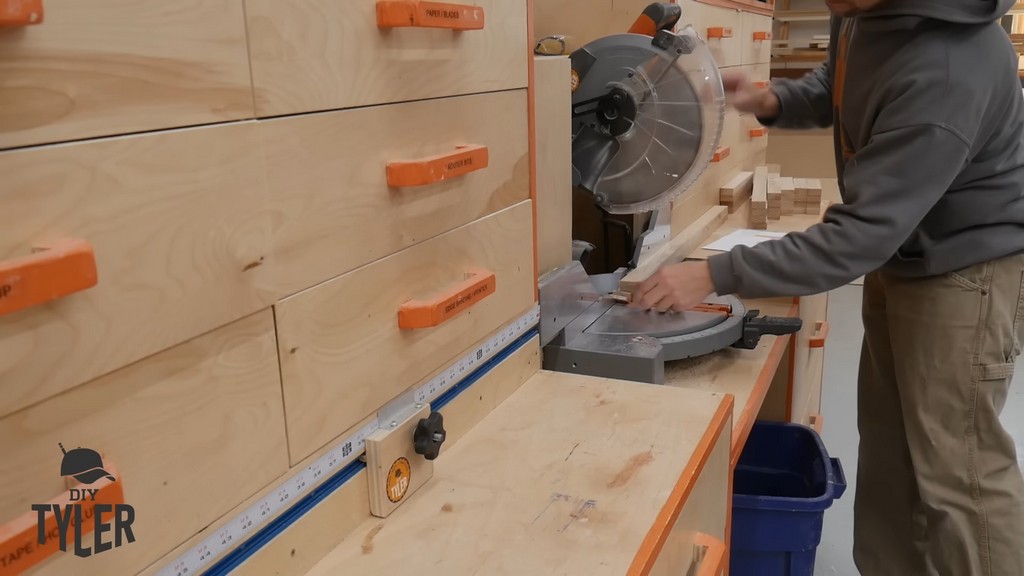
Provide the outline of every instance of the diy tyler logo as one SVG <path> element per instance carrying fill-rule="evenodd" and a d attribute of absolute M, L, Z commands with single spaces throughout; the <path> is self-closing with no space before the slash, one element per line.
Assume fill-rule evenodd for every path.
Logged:
<path fill-rule="evenodd" d="M 131 527 L 135 517 L 134 507 L 121 503 L 102 503 L 96 501 L 100 489 L 87 487 L 103 479 L 114 482 L 116 478 L 105 470 L 102 459 L 97 451 L 80 447 L 67 452 L 62 444 L 58 444 L 63 454 L 61 466 L 61 476 L 75 478 L 82 486 L 69 489 L 68 504 L 33 504 L 32 509 L 38 514 L 38 530 L 37 541 L 40 546 L 55 538 L 59 538 L 59 550 L 66 553 L 69 539 L 74 541 L 74 555 L 85 558 L 136 541 Z M 57 525 L 47 532 L 47 517 L 52 512 Z M 90 530 L 92 547 L 88 547 Z"/>

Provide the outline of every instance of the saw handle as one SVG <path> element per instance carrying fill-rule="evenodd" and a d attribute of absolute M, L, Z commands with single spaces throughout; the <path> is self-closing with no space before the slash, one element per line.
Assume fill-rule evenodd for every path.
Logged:
<path fill-rule="evenodd" d="M 758 344 L 761 336 L 768 335 L 782 336 L 792 334 L 800 331 L 804 322 L 798 317 L 758 317 L 759 310 L 750 310 L 744 319 L 743 331 L 741 339 L 735 343 L 732 347 L 743 349 L 754 349 Z"/>
<path fill-rule="evenodd" d="M 666 2 L 650 3 L 629 29 L 629 33 L 640 34 L 653 37 L 661 30 L 671 30 L 681 18 L 681 6 Z"/>

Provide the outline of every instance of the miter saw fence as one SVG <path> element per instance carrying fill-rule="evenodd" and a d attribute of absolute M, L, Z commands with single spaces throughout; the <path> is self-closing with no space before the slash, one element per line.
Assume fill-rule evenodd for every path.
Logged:
<path fill-rule="evenodd" d="M 671 202 L 689 189 L 708 165 L 719 143 L 724 116 L 724 91 L 716 63 L 704 40 L 688 25 L 674 33 L 680 14 L 678 5 L 655 3 L 650 6 L 629 32 L 596 39 L 572 53 L 572 161 L 574 186 L 590 194 L 598 206 L 612 215 L 646 212 Z M 645 29 L 653 34 L 636 32 Z"/>

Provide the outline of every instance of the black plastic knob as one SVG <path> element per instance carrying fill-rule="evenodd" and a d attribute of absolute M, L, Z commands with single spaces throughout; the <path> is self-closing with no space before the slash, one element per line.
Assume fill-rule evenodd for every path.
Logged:
<path fill-rule="evenodd" d="M 437 458 L 440 452 L 441 446 L 446 438 L 446 432 L 443 426 L 443 416 L 438 412 L 431 412 L 427 418 L 420 419 L 416 427 L 414 434 L 414 448 L 416 453 L 424 456 L 426 460 L 433 460 Z"/>

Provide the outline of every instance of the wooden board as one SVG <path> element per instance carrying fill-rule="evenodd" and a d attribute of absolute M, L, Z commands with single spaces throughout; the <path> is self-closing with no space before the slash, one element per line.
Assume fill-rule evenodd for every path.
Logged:
<path fill-rule="evenodd" d="M 272 311 L 265 310 L 0 420 L 0 481 L 5 495 L 0 504 L 0 522 L 31 510 L 31 504 L 44 502 L 64 489 L 59 442 L 69 449 L 83 447 L 98 451 L 118 468 L 126 503 L 134 506 L 133 532 L 137 541 L 85 559 L 60 552 L 39 570 L 38 574 L 136 574 L 279 476 L 287 469 L 287 450 Z"/>
<path fill-rule="evenodd" d="M 368 0 L 349 2 L 330 0 L 245 0 L 257 113 L 260 117 L 521 88 L 527 87 L 529 47 L 525 1 L 479 0 L 472 3 L 484 10 L 484 29 L 458 31 L 412 27 L 382 30 L 377 27 L 375 3 Z"/>
<path fill-rule="evenodd" d="M 754 168 L 754 174 L 752 194 L 749 211 L 750 215 L 749 227 L 753 229 L 766 229 L 769 218 L 768 209 L 768 170 L 766 166 L 760 165 Z"/>
<path fill-rule="evenodd" d="M 242 3 L 236 0 L 183 0 L 169 3 L 161 0 L 46 0 L 43 24 L 0 33 L 0 148 L 5 148 L 246 118 L 254 114 Z"/>
<path fill-rule="evenodd" d="M 290 295 L 529 198 L 529 161 L 526 90 L 434 100 L 278 119 L 259 123 L 259 135 L 266 159 L 269 191 L 275 222 L 273 283 L 276 294 Z M 388 162 L 421 158 L 451 152 L 464 143 L 488 146 L 488 167 L 431 185 L 412 187 L 388 187 L 386 169 Z"/>
<path fill-rule="evenodd" d="M 459 356 L 480 338 L 506 324 L 534 304 L 532 202 L 525 201 L 490 216 L 431 239 L 282 301 L 276 307 L 283 387 L 289 427 L 289 444 L 292 463 L 298 462 L 419 381 L 422 377 Z M 438 327 L 403 331 L 397 324 L 398 307 L 410 300 L 427 298 L 462 281 L 466 272 L 476 268 L 488 269 L 496 275 L 496 291 Z"/>
<path fill-rule="evenodd" d="M 534 57 L 535 69 L 535 84 L 534 88 L 536 137 L 536 195 L 538 274 L 542 275 L 568 263 L 572 260 L 572 220 L 571 121 L 570 60 L 566 57 L 539 57 Z"/>
<path fill-rule="evenodd" d="M 738 174 L 724 185 L 720 188 L 720 200 L 721 204 L 727 206 L 730 214 L 735 212 L 750 199 L 753 188 L 753 171 L 745 171 Z"/>
<path fill-rule="evenodd" d="M 714 206 L 693 224 L 674 237 L 640 262 L 638 266 L 625 275 L 620 281 L 618 290 L 628 293 L 633 291 L 643 282 L 665 265 L 680 261 L 688 254 L 698 247 L 714 230 L 724 223 L 728 214 L 728 208 L 721 206 Z"/>
<path fill-rule="evenodd" d="M 266 287 L 267 271 L 272 267 L 270 251 L 272 218 L 267 209 L 267 194 L 254 123 L 243 123 L 0 153 L 0 170 L 4 180 L 0 188 L 0 260 L 26 255 L 35 243 L 71 236 L 89 241 L 96 251 L 98 286 L 47 305 L 0 317 L 0 377 L 4 392 L 0 399 L 0 417 L 267 307 L 275 297 Z"/>
<path fill-rule="evenodd" d="M 362 524 L 308 574 L 394 574 L 411 565 L 430 566 L 431 572 L 453 574 L 534 574 L 570 571 L 590 575 L 637 573 L 633 561 L 658 556 L 658 535 L 671 527 L 675 509 L 686 502 L 707 463 L 707 449 L 713 446 L 727 420 L 732 400 L 717 395 L 638 383 L 615 381 L 541 371 L 532 378 L 436 462 L 433 480 L 384 522 L 373 518 Z"/>

